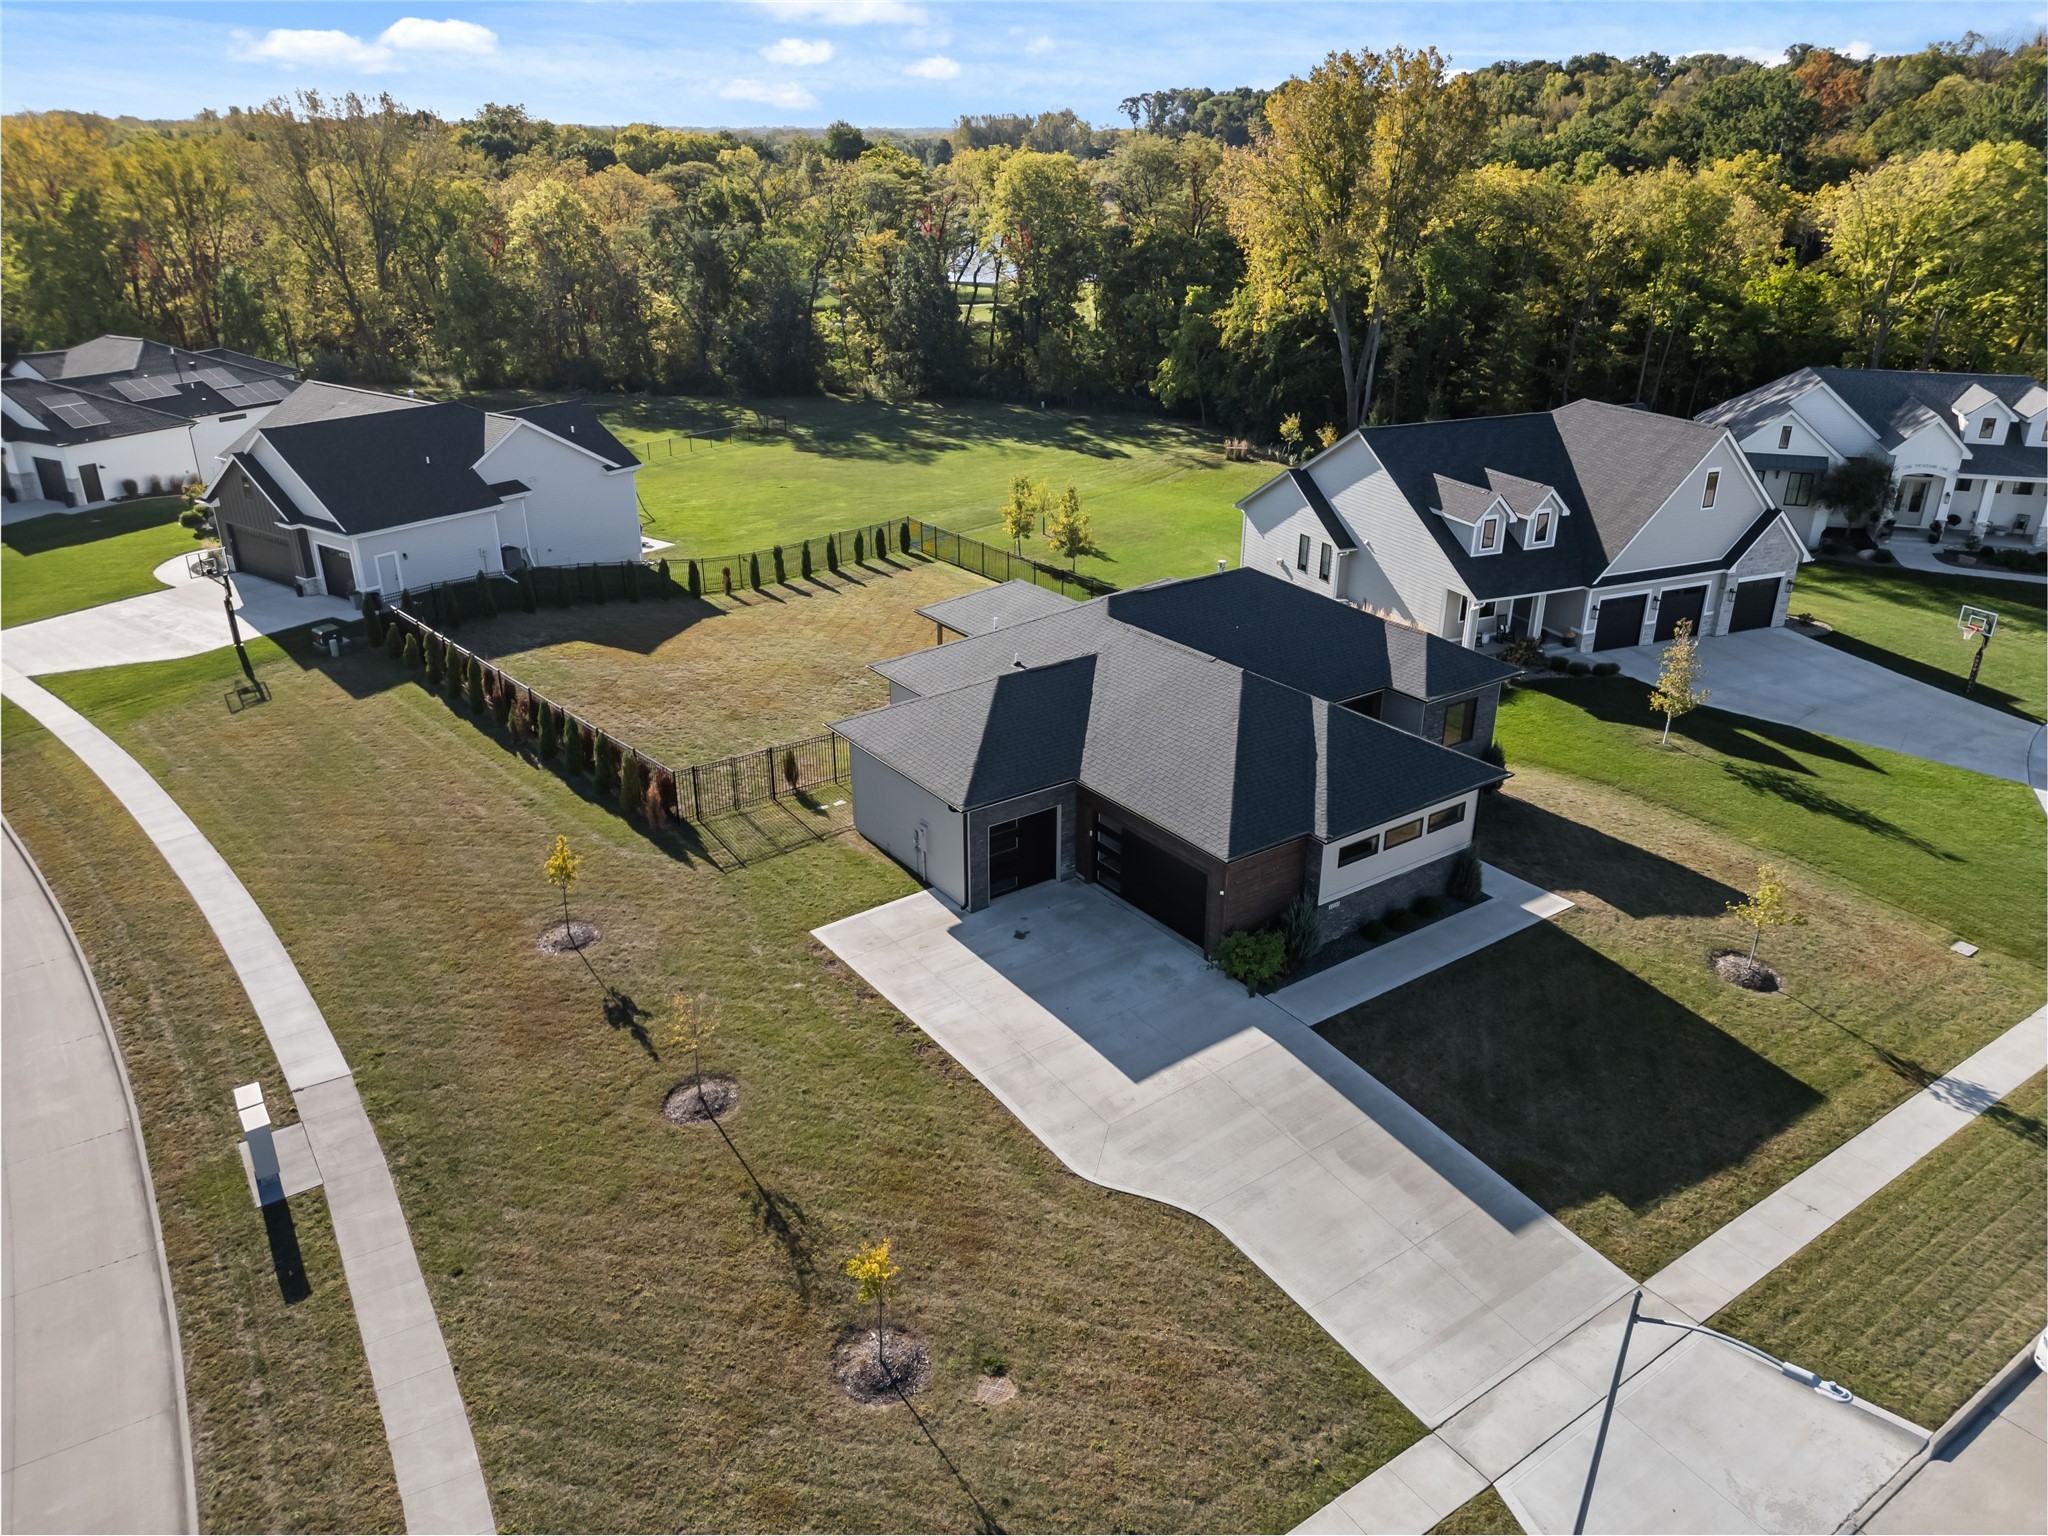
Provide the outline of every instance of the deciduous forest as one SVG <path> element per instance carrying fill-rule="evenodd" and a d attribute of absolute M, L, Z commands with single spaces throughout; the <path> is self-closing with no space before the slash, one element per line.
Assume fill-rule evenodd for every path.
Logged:
<path fill-rule="evenodd" d="M 2041 372 L 2044 343 L 2044 38 L 1993 44 L 1973 35 L 1905 56 L 1855 59 L 1804 46 L 1773 66 L 1720 55 L 1504 63 L 1457 75 L 1429 48 L 1335 54 L 1274 91 L 1166 89 L 1130 97 L 1117 124 L 1091 126 L 1069 111 L 964 118 L 944 136 L 860 129 L 741 133 L 555 124 L 501 104 L 454 123 L 392 101 L 300 95 L 170 123 L 46 113 L 3 120 L 5 345 L 10 355 L 113 331 L 285 357 L 320 378 L 435 387 L 991 398 L 1153 408 L 1268 438 L 1283 417 L 1336 426 L 1547 407 L 1584 394 L 1684 414 L 1804 363 Z"/>

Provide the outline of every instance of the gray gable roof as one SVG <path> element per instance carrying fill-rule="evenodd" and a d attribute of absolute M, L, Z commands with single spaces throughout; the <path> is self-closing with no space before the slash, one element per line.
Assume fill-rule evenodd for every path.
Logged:
<path fill-rule="evenodd" d="M 1592 584 L 1714 446 L 1721 428 L 1583 399 L 1554 411 L 1363 429 L 1358 435 L 1375 454 L 1473 594 L 1483 600 Z M 1498 553 L 1474 556 L 1436 513 L 1440 481 L 1448 479 L 1490 500 L 1495 492 L 1533 507 L 1543 489 L 1555 489 L 1567 509 L 1552 545 L 1532 550 L 1509 538 Z"/>
<path fill-rule="evenodd" d="M 68 382 L 53 382 L 11 377 L 0 386 L 9 401 L 33 416 L 39 425 L 30 429 L 11 417 L 0 418 L 7 440 L 63 445 L 100 441 L 186 427 L 186 418 L 171 412 L 131 402 L 117 395 L 103 395 Z M 59 414 L 56 407 L 70 402 L 83 403 L 98 420 L 80 424 Z"/>
<path fill-rule="evenodd" d="M 1348 528 L 1332 506 L 1319 485 L 1306 469 L 1291 468 L 1285 471 L 1338 549 L 1348 551 L 1357 549 L 1356 541 Z"/>
<path fill-rule="evenodd" d="M 641 462 L 601 422 L 592 408 L 582 401 L 566 401 L 522 407 L 495 414 L 532 423 L 547 432 L 597 455 L 615 468 L 625 468 Z"/>
<path fill-rule="evenodd" d="M 958 809 L 968 809 L 1074 781 L 1219 858 L 1230 861 L 1299 837 L 1339 838 L 1502 780 L 1504 771 L 1135 627 L 1109 622 L 1094 626 L 1095 647 L 1083 655 L 1037 667 L 1012 666 L 993 677 L 834 723 L 834 730 Z"/>
<path fill-rule="evenodd" d="M 1992 396 L 2022 413 L 2041 384 L 2027 375 L 1826 367 L 1802 368 L 1700 413 L 1699 420 L 1725 426 L 1741 437 L 1795 406 L 1800 396 L 1825 385 L 1856 413 L 1890 450 L 1935 419 L 1960 436 L 1957 413 L 1966 397 Z"/>
<path fill-rule="evenodd" d="M 483 413 L 467 406 L 408 402 L 417 408 L 322 416 L 280 424 L 267 419 L 258 430 L 347 532 L 360 534 L 496 506 L 503 500 L 472 468 L 483 452 Z"/>
<path fill-rule="evenodd" d="M 974 636 L 993 631 L 1005 624 L 1013 626 L 1072 608 L 1073 602 L 1060 593 L 1021 579 L 1013 580 L 921 607 L 917 613 L 961 635 Z"/>

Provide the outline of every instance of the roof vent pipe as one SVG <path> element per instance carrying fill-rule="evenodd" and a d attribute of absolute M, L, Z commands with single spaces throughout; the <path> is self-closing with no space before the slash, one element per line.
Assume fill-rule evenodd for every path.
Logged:
<path fill-rule="evenodd" d="M 1022 669 L 1024 665 L 1021 660 L 1021 652 L 1013 652 L 1013 668 Z"/>
<path fill-rule="evenodd" d="M 1219 573 L 1227 572 L 1228 567 L 1227 560 L 1220 558 L 1217 561 L 1217 569 Z"/>
<path fill-rule="evenodd" d="M 1000 629 L 1000 615 L 992 615 L 992 622 L 991 626 L 992 632 Z"/>

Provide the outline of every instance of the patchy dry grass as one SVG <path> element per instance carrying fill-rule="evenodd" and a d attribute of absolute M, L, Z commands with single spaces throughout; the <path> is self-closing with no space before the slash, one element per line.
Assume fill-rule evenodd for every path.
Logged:
<path fill-rule="evenodd" d="M 1968 961 L 1947 951 L 1947 933 L 1778 855 L 1809 926 L 1771 932 L 1762 953 L 1787 980 L 1784 994 L 1760 995 L 1726 984 L 1710 967 L 1716 953 L 1746 946 L 1746 932 L 1724 912 L 1766 856 L 1718 830 L 1604 786 L 1528 767 L 1482 810 L 1478 838 L 1485 858 L 1578 904 L 1558 918 L 1323 1026 L 1333 1041 L 1632 1275 L 1651 1274 L 2040 1005 L 2038 968 L 1989 950 Z"/>
<path fill-rule="evenodd" d="M 1488 1487 L 1433 1527 L 1430 1536 L 1522 1536 L 1522 1529 L 1505 1502 L 1493 1487 Z"/>
<path fill-rule="evenodd" d="M 509 613 L 463 625 L 458 640 L 500 660 L 519 680 L 604 725 L 609 732 L 665 762 L 687 764 L 816 734 L 832 719 L 888 703 L 887 683 L 868 670 L 870 663 L 934 644 L 935 628 L 916 608 L 988 586 L 985 580 L 948 564 L 913 560 L 903 564 L 885 561 L 726 597 L 688 598 Z"/>
<path fill-rule="evenodd" d="M 203 668 L 134 669 L 118 680 L 57 679 L 70 698 L 122 698 L 114 731 L 179 798 L 250 887 L 297 960 L 353 1066 L 395 1177 L 472 1417 L 499 1521 L 507 1529 L 1109 1529 L 1287 1529 L 1413 1441 L 1421 1427 L 1222 1236 L 1195 1218 L 1077 1180 L 947 1057 L 807 937 L 811 927 L 910 890 L 898 868 L 853 839 L 834 839 L 728 875 L 676 858 L 501 747 L 376 654 L 317 664 L 267 663 L 273 701 L 230 718 Z M 911 1414 L 848 1403 L 829 1373 L 834 1341 L 863 1318 L 838 1267 L 856 1243 L 890 1235 L 904 1270 L 896 1315 L 931 1341 L 936 1372 Z M 739 1079 L 743 1107 L 729 1131 L 666 1124 L 659 1107 L 689 1066 L 665 1044 L 657 1008 L 678 987 L 721 997 L 725 1030 L 707 1066 Z M 80 794 L 78 765 L 32 734 L 7 753 L 7 793 L 39 853 L 62 839 L 97 848 L 105 811 Z M 558 831 L 586 855 L 575 911 L 604 930 L 590 960 L 642 1013 L 612 1023 L 580 963 L 537 953 L 532 938 L 554 913 L 540 861 Z M 95 927 L 104 965 L 140 967 L 186 937 L 163 922 Z M 973 1400 L 982 1361 L 1003 1356 L 1019 1395 L 997 1408 Z M 338 1493 L 321 1517 L 334 1526 L 372 1523 Z M 90 915 L 113 898 L 73 884 L 74 916 Z"/>

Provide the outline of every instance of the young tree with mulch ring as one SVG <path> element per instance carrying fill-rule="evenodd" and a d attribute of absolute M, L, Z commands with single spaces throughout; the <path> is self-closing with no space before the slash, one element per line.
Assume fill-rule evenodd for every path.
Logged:
<path fill-rule="evenodd" d="M 885 1352 L 886 1304 L 893 1295 L 901 1267 L 891 1261 L 890 1239 L 885 1237 L 877 1243 L 863 1246 L 844 1262 L 844 1272 L 856 1282 L 858 1300 L 863 1303 L 872 1301 L 878 1310 L 874 1336 L 877 1359 L 884 1382 L 894 1383 Z"/>
<path fill-rule="evenodd" d="M 705 993 L 688 994 L 678 991 L 671 995 L 668 1043 L 672 1049 L 689 1051 L 692 1057 L 692 1078 L 687 1090 L 671 1091 L 664 1105 L 664 1116 L 677 1123 L 716 1118 L 731 1109 L 737 1098 L 737 1085 L 729 1076 L 706 1081 L 701 1058 L 718 1037 L 721 1023 L 719 1000 Z"/>
<path fill-rule="evenodd" d="M 1751 943 L 1746 957 L 1723 956 L 1723 960 L 1736 960 L 1737 965 L 1726 968 L 1718 967 L 1726 978 L 1756 990 L 1774 990 L 1778 979 L 1776 973 L 1756 959 L 1761 938 L 1765 929 L 1804 926 L 1808 918 L 1790 905 L 1783 872 L 1776 866 L 1766 865 L 1758 868 L 1756 888 L 1743 901 L 1728 903 L 1726 910 L 1752 929 Z"/>
<path fill-rule="evenodd" d="M 1664 650 L 1659 677 L 1650 697 L 1650 707 L 1666 716 L 1660 746 L 1667 746 L 1673 721 L 1699 707 L 1709 697 L 1709 690 L 1699 685 L 1705 674 L 1691 620 L 1682 618 L 1674 627 L 1674 637 Z"/>

